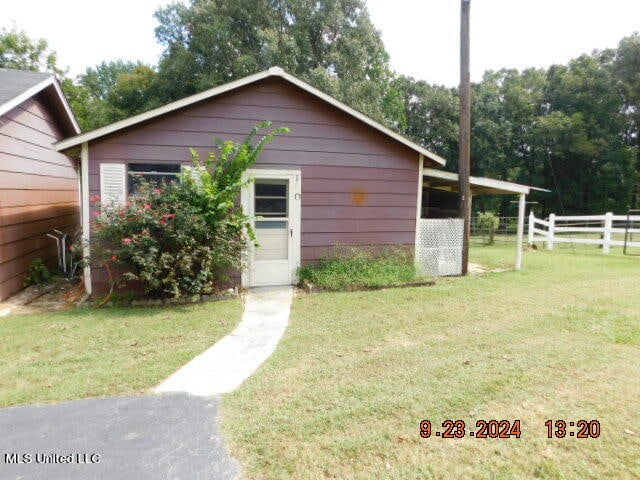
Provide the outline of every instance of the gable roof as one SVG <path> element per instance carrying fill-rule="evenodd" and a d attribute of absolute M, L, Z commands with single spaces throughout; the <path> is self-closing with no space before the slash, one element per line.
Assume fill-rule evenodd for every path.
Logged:
<path fill-rule="evenodd" d="M 43 93 L 49 101 L 53 103 L 61 116 L 61 121 L 67 134 L 80 134 L 80 129 L 66 99 L 54 74 L 29 71 L 17 70 L 0 68 L 0 115 L 3 115 L 37 94 Z"/>
<path fill-rule="evenodd" d="M 201 92 L 152 110 L 133 116 L 80 135 L 58 142 L 55 146 L 57 151 L 65 150 L 110 134 L 137 124 L 211 98 L 269 77 L 279 77 L 341 110 L 349 115 L 370 126 L 396 141 L 401 143 L 439 165 L 444 165 L 446 160 L 412 141 L 377 122 L 371 118 L 343 103 L 283 70 L 279 67 L 273 67 L 269 69 Z"/>

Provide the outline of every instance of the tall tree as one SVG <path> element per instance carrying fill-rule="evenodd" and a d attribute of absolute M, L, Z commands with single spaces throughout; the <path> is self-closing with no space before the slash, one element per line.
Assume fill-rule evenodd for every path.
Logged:
<path fill-rule="evenodd" d="M 74 85 L 67 87 L 66 91 L 72 102 L 76 115 L 83 130 L 90 130 L 101 126 L 161 105 L 157 95 L 156 72 L 152 67 L 141 62 L 135 62 L 118 60 L 109 62 L 103 62 L 93 67 L 88 68 L 84 74 L 79 75 Z"/>
<path fill-rule="evenodd" d="M 396 125 L 402 124 L 404 120 L 401 98 L 392 86 L 387 54 L 379 34 L 371 22 L 363 0 L 191 0 L 188 4 L 176 3 L 158 11 L 155 16 L 161 24 L 156 30 L 157 38 L 166 48 L 159 65 L 159 89 L 171 100 L 278 65 L 352 106 L 380 120 Z"/>
<path fill-rule="evenodd" d="M 431 85 L 424 81 L 417 81 L 410 77 L 400 76 L 394 80 L 394 87 L 401 95 L 404 108 L 405 126 L 401 131 L 408 137 L 439 155 L 447 160 L 447 169 L 455 170 L 457 165 L 459 127 L 458 122 L 458 116 L 459 98 L 457 89 Z"/>
<path fill-rule="evenodd" d="M 636 33 L 623 39 L 617 48 L 613 64 L 614 74 L 616 78 L 625 102 L 625 110 L 628 120 L 628 128 L 625 134 L 627 140 L 634 150 L 635 155 L 636 183 L 632 206 L 640 209 L 640 35 Z"/>
<path fill-rule="evenodd" d="M 64 71 L 57 66 L 57 56 L 56 52 L 50 49 L 48 43 L 45 39 L 32 39 L 23 31 L 15 28 L 8 30 L 4 28 L 0 30 L 0 68 L 4 68 L 46 72 L 47 71 L 63 75 Z"/>
<path fill-rule="evenodd" d="M 547 175 L 547 185 L 557 188 L 566 212 L 599 212 L 611 210 L 621 210 L 628 207 L 634 185 L 634 165 L 633 152 L 623 136 L 627 122 L 624 112 L 624 101 L 612 73 L 613 51 L 603 51 L 588 55 L 582 55 L 565 66 L 554 66 L 549 69 L 546 100 L 549 113 L 555 114 L 548 122 L 540 122 L 540 136 L 545 144 L 539 154 L 547 161 L 553 181 Z M 548 132 L 550 126 L 557 127 L 555 131 Z"/>

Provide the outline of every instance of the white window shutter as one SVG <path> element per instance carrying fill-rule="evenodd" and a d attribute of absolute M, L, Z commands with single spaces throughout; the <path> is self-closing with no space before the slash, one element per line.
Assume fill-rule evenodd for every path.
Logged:
<path fill-rule="evenodd" d="M 101 202 L 104 207 L 110 207 L 112 206 L 119 207 L 125 204 L 126 198 L 126 164 L 102 163 L 100 166 L 100 188 Z"/>

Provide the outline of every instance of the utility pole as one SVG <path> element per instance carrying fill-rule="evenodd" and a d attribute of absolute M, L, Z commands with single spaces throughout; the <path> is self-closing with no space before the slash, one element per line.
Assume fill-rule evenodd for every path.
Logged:
<path fill-rule="evenodd" d="M 459 216 L 464 220 L 462 259 L 462 276 L 467 275 L 470 230 L 471 208 L 471 195 L 469 179 L 470 175 L 471 129 L 471 99 L 470 76 L 470 0 L 461 0 L 460 62 L 460 112 L 459 127 L 460 131 L 459 144 Z"/>

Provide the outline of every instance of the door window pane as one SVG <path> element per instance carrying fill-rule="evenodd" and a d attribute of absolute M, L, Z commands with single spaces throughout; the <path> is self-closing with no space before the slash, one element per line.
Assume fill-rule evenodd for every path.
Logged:
<path fill-rule="evenodd" d="M 287 229 L 287 220 L 279 221 L 266 221 L 255 221 L 255 226 L 254 224 L 255 229 Z"/>
<path fill-rule="evenodd" d="M 255 190 L 255 196 L 268 196 L 287 197 L 287 187 L 286 183 L 263 183 L 263 181 L 256 181 Z"/>
<path fill-rule="evenodd" d="M 284 217 L 286 217 L 286 199 L 270 198 L 256 198 L 255 205 L 255 212 L 257 216 Z"/>
<path fill-rule="evenodd" d="M 254 211 L 256 216 L 261 216 L 273 218 L 282 218 L 287 216 L 288 204 L 287 198 L 288 182 L 285 180 L 263 180 L 257 179 L 254 185 Z"/>

